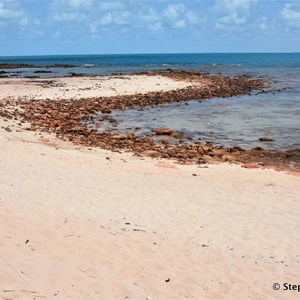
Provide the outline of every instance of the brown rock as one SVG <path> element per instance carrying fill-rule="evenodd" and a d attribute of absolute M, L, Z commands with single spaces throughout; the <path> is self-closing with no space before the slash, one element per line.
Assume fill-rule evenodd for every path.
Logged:
<path fill-rule="evenodd" d="M 174 131 L 172 129 L 168 128 L 159 128 L 155 129 L 155 134 L 158 135 L 168 135 L 168 136 L 172 135 Z"/>
<path fill-rule="evenodd" d="M 130 139 L 134 139 L 135 138 L 135 134 L 133 133 L 128 133 L 127 138 Z"/>
<path fill-rule="evenodd" d="M 109 109 L 103 109 L 102 108 L 101 113 L 106 114 L 110 114 L 111 112 L 111 110 Z"/>
<path fill-rule="evenodd" d="M 205 154 L 205 150 L 201 147 L 203 146 L 199 146 L 197 149 L 197 151 L 200 155 L 204 155 Z"/>
<path fill-rule="evenodd" d="M 259 165 L 256 163 L 246 163 L 242 166 L 245 168 L 250 169 L 254 169 L 259 168 Z"/>
<path fill-rule="evenodd" d="M 122 135 L 113 135 L 112 138 L 115 139 L 122 140 L 128 138 L 126 136 Z"/>

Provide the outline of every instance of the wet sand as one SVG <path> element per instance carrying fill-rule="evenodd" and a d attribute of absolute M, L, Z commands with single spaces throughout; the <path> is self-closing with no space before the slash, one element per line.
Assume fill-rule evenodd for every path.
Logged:
<path fill-rule="evenodd" d="M 274 282 L 298 284 L 300 235 L 299 214 L 300 177 L 269 169 L 247 169 L 240 166 L 226 163 L 219 164 L 181 165 L 169 160 L 133 156 L 129 153 L 118 153 L 63 141 L 52 134 L 26 130 L 27 122 L 19 128 L 18 121 L 1 116 L 0 121 L 0 294 L 3 299 L 218 299 L 283 299 L 297 297 L 296 291 L 274 291 L 272 287 Z M 112 77 L 111 87 L 115 82 Z"/>

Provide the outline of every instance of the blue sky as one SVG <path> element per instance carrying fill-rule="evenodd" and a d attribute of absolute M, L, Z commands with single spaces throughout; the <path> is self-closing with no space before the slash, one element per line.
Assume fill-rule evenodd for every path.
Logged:
<path fill-rule="evenodd" d="M 134 53 L 187 53 L 192 52 L 199 53 L 222 52 L 300 52 L 300 0 L 160 0 L 59 0 L 0 0 L 0 55 L 77 54 Z"/>

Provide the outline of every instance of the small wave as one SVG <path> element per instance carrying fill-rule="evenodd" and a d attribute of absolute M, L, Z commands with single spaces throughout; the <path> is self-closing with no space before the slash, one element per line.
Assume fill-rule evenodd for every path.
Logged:
<path fill-rule="evenodd" d="M 85 67 L 90 68 L 92 67 L 96 67 L 98 65 L 94 64 L 85 64 L 81 66 Z"/>
<path fill-rule="evenodd" d="M 241 66 L 241 64 L 225 64 L 215 63 L 210 66 L 218 66 L 216 67 L 225 66 Z"/>

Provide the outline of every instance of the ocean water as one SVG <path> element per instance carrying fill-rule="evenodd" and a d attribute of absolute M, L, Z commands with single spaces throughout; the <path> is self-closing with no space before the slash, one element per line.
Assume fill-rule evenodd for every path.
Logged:
<path fill-rule="evenodd" d="M 34 73 L 39 68 L 5 70 L 8 76 L 28 76 L 37 75 L 42 77 L 63 76 L 73 73 L 91 74 L 95 75 L 100 74 L 122 73 L 160 69 L 175 69 L 208 71 L 211 75 L 218 74 L 229 76 L 248 75 L 255 78 L 260 78 L 270 82 L 271 90 L 268 94 L 251 95 L 220 99 L 213 99 L 200 103 L 195 99 L 186 103 L 169 105 L 162 107 L 148 108 L 142 111 L 133 109 L 125 111 L 114 111 L 111 116 L 119 122 L 113 126 L 109 122 L 101 121 L 102 116 L 98 115 L 102 130 L 109 127 L 113 130 L 124 132 L 135 132 L 142 135 L 151 134 L 151 130 L 158 127 L 170 127 L 181 132 L 187 137 L 204 142 L 210 141 L 217 145 L 230 146 L 240 146 L 247 149 L 257 146 L 272 149 L 288 149 L 300 147 L 300 53 L 266 53 L 256 54 L 246 53 L 238 54 L 169 54 L 93 55 L 45 56 L 10 57 L 0 57 L 0 64 L 7 63 L 22 63 L 46 66 L 58 64 L 67 64 L 76 66 L 72 68 L 47 68 L 53 73 L 45 74 L 38 74 Z M 261 137 L 271 137 L 276 141 L 269 143 L 262 143 L 257 140 Z"/>
<path fill-rule="evenodd" d="M 109 74 L 113 73 L 143 71 L 158 69 L 163 69 L 208 70 L 213 73 L 228 73 L 236 75 L 246 72 L 251 73 L 255 73 L 260 70 L 265 73 L 263 70 L 274 71 L 278 71 L 282 69 L 294 71 L 300 69 L 300 53 L 227 53 L 223 54 L 137 54 L 115 55 L 64 55 L 42 56 L 28 56 L 0 57 L 0 64 L 8 63 L 23 64 L 28 64 L 44 66 L 49 66 L 57 64 L 66 64 L 76 66 L 73 68 L 49 68 L 54 73 L 45 75 L 39 74 L 39 76 L 49 76 L 66 75 L 72 72 L 76 72 L 88 74 Z M 19 76 L 33 75 L 33 72 L 39 69 L 25 69 L 17 69 Z"/>

